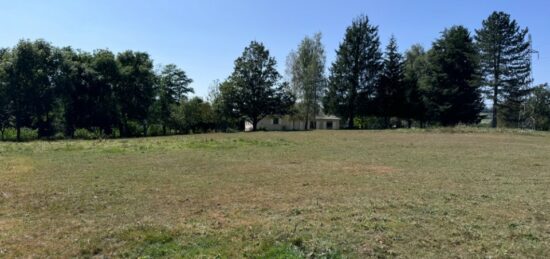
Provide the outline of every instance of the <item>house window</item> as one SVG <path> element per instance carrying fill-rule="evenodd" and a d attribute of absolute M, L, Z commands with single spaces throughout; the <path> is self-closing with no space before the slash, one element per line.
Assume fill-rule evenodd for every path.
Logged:
<path fill-rule="evenodd" d="M 326 128 L 329 129 L 333 129 L 333 122 L 332 121 L 328 121 L 327 123 L 326 121 Z"/>
<path fill-rule="evenodd" d="M 278 125 L 279 123 L 279 118 L 273 118 L 272 123 L 274 125 Z"/>

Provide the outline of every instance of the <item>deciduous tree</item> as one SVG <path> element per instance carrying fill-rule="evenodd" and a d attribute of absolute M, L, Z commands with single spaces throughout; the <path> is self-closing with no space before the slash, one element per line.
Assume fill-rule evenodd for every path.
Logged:
<path fill-rule="evenodd" d="M 323 44 L 321 42 L 321 34 L 317 33 L 312 37 L 305 37 L 299 45 L 297 50 L 290 53 L 287 59 L 287 72 L 291 78 L 290 83 L 293 91 L 298 99 L 299 107 L 299 116 L 305 120 L 305 129 L 308 129 L 310 125 L 310 120 L 314 120 L 319 111 L 321 98 L 326 89 L 326 80 L 324 72 L 325 68 L 325 62 L 326 58 Z"/>
<path fill-rule="evenodd" d="M 130 132 L 128 127 L 130 120 L 141 124 L 143 128 L 143 135 L 147 136 L 147 122 L 149 109 L 154 99 L 154 93 L 155 75 L 153 71 L 153 63 L 148 54 L 143 52 L 125 51 L 117 55 L 117 60 L 119 65 L 120 75 L 120 80 L 115 89 L 115 95 L 118 107 L 119 119 L 119 127 L 121 136 L 128 136 Z"/>
<path fill-rule="evenodd" d="M 424 49 L 421 45 L 415 44 L 405 53 L 404 73 L 405 101 L 404 117 L 407 119 L 409 128 L 411 125 L 413 119 L 419 121 L 422 127 L 427 118 L 426 115 L 426 109 L 424 101 L 424 94 L 423 90 L 425 86 L 425 82 L 428 75 L 428 71 L 429 67 L 426 53 Z"/>
<path fill-rule="evenodd" d="M 279 83 L 280 75 L 276 69 L 276 62 L 274 58 L 270 56 L 269 52 L 262 43 L 252 41 L 249 46 L 245 48 L 241 57 L 236 59 L 234 70 L 227 83 L 225 91 L 225 104 L 231 112 L 239 115 L 252 123 L 254 131 L 257 129 L 257 123 L 263 118 L 268 115 L 277 114 L 282 115 L 287 113 L 294 103 L 295 100 L 289 89 L 288 84 L 283 84 Z"/>
<path fill-rule="evenodd" d="M 189 87 L 193 80 L 187 77 L 186 73 L 173 64 L 169 64 L 164 67 L 159 77 L 158 88 L 159 119 L 162 124 L 163 134 L 166 135 L 166 130 L 167 126 L 170 122 L 172 105 L 181 103 L 187 99 L 187 94 L 194 92 L 193 88 Z"/>

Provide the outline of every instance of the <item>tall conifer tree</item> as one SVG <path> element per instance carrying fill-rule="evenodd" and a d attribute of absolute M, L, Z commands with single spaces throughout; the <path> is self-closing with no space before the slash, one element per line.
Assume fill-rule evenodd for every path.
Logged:
<path fill-rule="evenodd" d="M 442 34 L 441 38 L 435 41 L 428 57 L 430 64 L 429 86 L 426 92 L 426 97 L 429 115 L 432 121 L 437 122 L 444 126 L 451 126 L 460 123 L 468 124 L 480 122 L 480 113 L 483 108 L 480 86 L 479 67 L 479 57 L 471 36 L 468 30 L 462 26 L 455 26 L 445 30 Z"/>
<path fill-rule="evenodd" d="M 380 50 L 380 42 L 378 34 L 378 27 L 371 24 L 367 16 L 362 15 L 355 19 L 350 26 L 346 29 L 346 33 L 343 41 L 336 52 L 336 58 L 330 70 L 329 83 L 328 91 L 324 99 L 324 107 L 327 112 L 334 113 L 343 117 L 347 121 L 347 128 L 354 128 L 354 118 L 359 115 L 375 114 L 372 105 L 375 87 L 378 82 L 382 67 L 382 54 Z"/>
<path fill-rule="evenodd" d="M 392 36 L 386 50 L 380 81 L 376 88 L 376 101 L 377 115 L 384 119 L 385 128 L 389 126 L 389 121 L 390 117 L 402 117 L 404 113 L 405 96 L 404 93 L 404 80 L 403 57 L 399 52 L 396 39 Z"/>
<path fill-rule="evenodd" d="M 481 29 L 476 31 L 476 37 L 477 45 L 480 51 L 481 64 L 485 86 L 493 104 L 492 113 L 492 127 L 497 127 L 497 118 L 501 118 L 508 126 L 517 125 L 518 120 L 520 120 L 520 112 L 521 106 L 529 92 L 529 85 L 531 81 L 531 43 L 528 37 L 528 28 L 521 29 L 515 20 L 511 19 L 510 15 L 502 12 L 493 12 L 487 19 L 483 21 Z"/>

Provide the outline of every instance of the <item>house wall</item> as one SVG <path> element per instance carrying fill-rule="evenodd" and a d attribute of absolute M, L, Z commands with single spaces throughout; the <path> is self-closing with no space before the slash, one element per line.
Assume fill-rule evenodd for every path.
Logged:
<path fill-rule="evenodd" d="M 284 116 L 282 117 L 267 117 L 259 121 L 257 127 L 258 130 L 278 131 L 285 130 L 305 130 L 305 122 L 300 120 L 293 120 L 288 116 Z M 332 122 L 333 126 L 332 129 L 340 129 L 340 121 L 336 119 L 333 120 L 329 119 L 322 119 L 316 121 L 316 129 L 327 129 L 327 122 Z M 246 121 L 245 126 L 245 131 L 252 131 L 252 123 Z M 279 118 L 278 124 L 274 124 L 274 118 Z"/>
<path fill-rule="evenodd" d="M 327 123 L 332 123 L 332 127 L 331 129 L 340 129 L 340 121 L 335 119 L 336 120 L 328 119 L 318 119 L 316 122 L 316 129 L 329 129 L 327 126 Z"/>

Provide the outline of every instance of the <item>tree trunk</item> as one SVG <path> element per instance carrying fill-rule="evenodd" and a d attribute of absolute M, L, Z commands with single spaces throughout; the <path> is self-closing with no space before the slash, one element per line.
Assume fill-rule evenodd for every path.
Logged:
<path fill-rule="evenodd" d="M 166 125 L 163 125 L 162 131 L 163 129 L 163 134 L 165 137 L 167 130 L 166 129 Z"/>
<path fill-rule="evenodd" d="M 492 119 L 491 125 L 493 129 L 497 127 L 497 117 L 498 93 L 499 95 L 498 90 L 500 73 L 500 69 L 499 65 L 501 60 L 501 49 L 497 50 L 497 56 L 495 61 L 494 59 L 493 67 L 494 71 L 493 88 L 494 86 L 493 98 Z"/>
<path fill-rule="evenodd" d="M 119 136 L 117 137 L 126 137 L 125 129 L 124 124 L 125 123 L 120 123 L 119 126 Z"/>
<path fill-rule="evenodd" d="M 350 111 L 349 113 L 348 128 L 349 129 L 353 129 L 354 127 L 354 115 L 353 111 Z"/>
<path fill-rule="evenodd" d="M 493 99 L 492 116 L 491 128 L 496 128 L 497 126 L 497 113 L 498 91 L 498 87 L 495 82 L 494 91 Z"/>
<path fill-rule="evenodd" d="M 143 123 L 143 136 L 146 137 L 147 135 L 147 123 L 145 120 Z"/>
<path fill-rule="evenodd" d="M 21 141 L 21 129 L 19 125 L 16 127 L 16 141 L 19 142 Z"/>
<path fill-rule="evenodd" d="M 257 130 L 257 126 L 258 120 L 257 119 L 253 119 L 252 121 L 253 127 L 252 131 L 256 131 Z"/>

